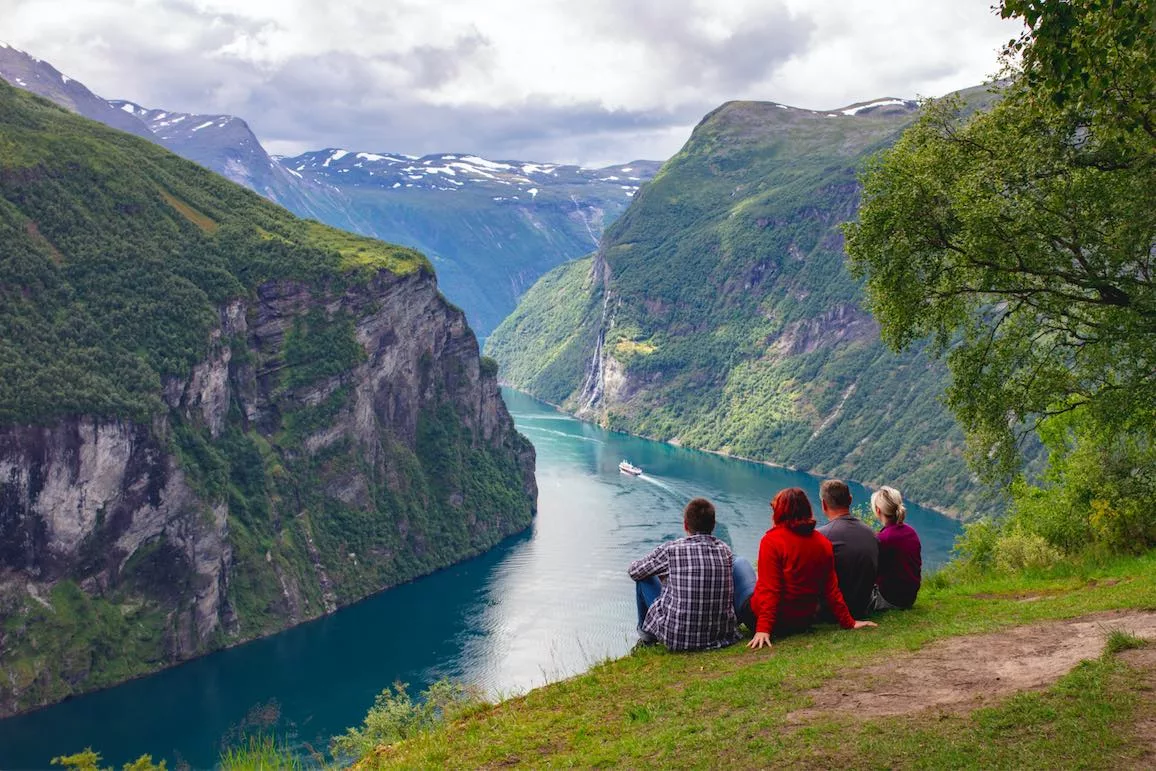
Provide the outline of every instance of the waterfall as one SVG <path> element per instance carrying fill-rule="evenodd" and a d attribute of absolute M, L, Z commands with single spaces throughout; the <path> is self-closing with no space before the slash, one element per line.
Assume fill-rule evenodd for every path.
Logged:
<path fill-rule="evenodd" d="M 581 414 L 593 410 L 602 396 L 603 390 L 603 379 L 602 354 L 605 332 L 604 326 L 600 326 L 594 353 L 588 366 L 585 380 L 579 401 L 581 405 L 577 413 Z M 604 325 L 606 306 L 604 302 L 602 321 Z"/>
<path fill-rule="evenodd" d="M 580 407 L 576 413 L 580 415 L 594 410 L 601 401 L 604 391 L 604 371 L 602 359 L 611 295 L 609 284 L 609 271 L 601 252 L 596 252 L 591 272 L 602 281 L 603 304 L 594 353 L 587 368 L 585 380 L 578 401 Z"/>

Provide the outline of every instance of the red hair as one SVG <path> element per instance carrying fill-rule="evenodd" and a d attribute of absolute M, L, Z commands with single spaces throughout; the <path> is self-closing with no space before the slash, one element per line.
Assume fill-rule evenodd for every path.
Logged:
<path fill-rule="evenodd" d="M 771 502 L 772 518 L 774 526 L 784 526 L 802 535 L 806 535 L 813 531 L 816 525 L 811 505 L 804 491 L 797 487 L 782 489 Z"/>

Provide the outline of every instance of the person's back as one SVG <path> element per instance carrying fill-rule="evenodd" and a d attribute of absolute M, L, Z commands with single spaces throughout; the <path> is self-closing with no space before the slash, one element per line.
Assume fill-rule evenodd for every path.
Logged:
<path fill-rule="evenodd" d="M 722 647 L 738 640 L 734 606 L 733 553 L 727 544 L 710 534 L 714 530 L 715 516 L 713 505 L 704 499 L 695 499 L 688 504 L 683 516 L 687 537 L 661 544 L 648 555 L 629 566 L 628 573 L 637 583 L 640 631 L 660 641 L 672 650 L 695 650 Z"/>
<path fill-rule="evenodd" d="M 779 569 L 775 571 L 766 570 L 771 589 L 777 598 L 777 606 L 771 609 L 769 595 L 764 595 L 757 589 L 752 604 L 756 616 L 768 612 L 773 613 L 775 622 L 787 629 L 806 627 L 814 620 L 818 607 L 829 591 L 833 555 L 831 543 L 816 531 L 801 533 L 786 527 L 775 527 L 765 533 L 760 548 L 760 576 L 770 564 L 765 557 L 771 557 Z"/>
<path fill-rule="evenodd" d="M 909 608 L 914 605 L 921 583 L 921 543 L 915 530 L 905 523 L 906 510 L 900 492 L 894 488 L 884 486 L 872 496 L 872 508 L 884 526 L 878 535 L 879 551 L 879 572 L 877 580 L 877 594 L 873 603 L 876 609 Z"/>
<path fill-rule="evenodd" d="M 914 605 L 921 585 L 921 544 L 915 529 L 904 523 L 892 524 L 888 523 L 878 535 L 880 558 L 878 581 L 879 592 L 888 603 L 899 608 L 909 608 Z"/>
<path fill-rule="evenodd" d="M 820 498 L 822 509 L 829 521 L 816 529 L 831 542 L 834 552 L 835 568 L 841 592 L 853 617 L 861 618 L 868 612 L 876 580 L 879 558 L 879 545 L 874 532 L 870 527 L 850 513 L 852 499 L 848 486 L 840 480 L 825 480 L 820 487 Z M 825 607 L 822 613 L 824 620 L 833 620 L 830 609 Z"/>
<path fill-rule="evenodd" d="M 873 623 L 853 619 L 843 600 L 835 573 L 832 546 L 825 536 L 815 531 L 815 521 L 805 492 L 799 488 L 787 488 L 779 492 L 771 502 L 772 526 L 760 541 L 757 580 L 744 620 L 753 623 L 754 635 L 748 647 L 758 649 L 771 644 L 772 634 L 785 634 L 808 627 L 812 623 L 821 598 L 828 603 L 841 626 L 848 629 L 871 627 Z"/>
<path fill-rule="evenodd" d="M 817 528 L 832 544 L 837 575 L 841 592 L 852 615 L 858 618 L 866 613 L 877 576 L 880 547 L 874 531 L 863 522 L 852 515 L 847 515 L 833 520 Z"/>

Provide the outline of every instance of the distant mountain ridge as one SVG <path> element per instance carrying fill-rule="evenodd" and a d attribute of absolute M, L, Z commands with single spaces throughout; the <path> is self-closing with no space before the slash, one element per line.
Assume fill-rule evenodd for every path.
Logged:
<path fill-rule="evenodd" d="M 409 188 L 456 191 L 470 184 L 480 184 L 504 195 L 494 196 L 494 200 L 519 200 L 522 196 L 531 201 L 551 188 L 588 185 L 604 182 L 619 189 L 623 198 L 631 198 L 644 182 L 656 173 L 662 163 L 642 160 L 600 168 L 587 168 L 574 165 L 526 162 L 514 160 L 495 161 L 468 154 L 432 154 L 420 157 L 398 154 L 359 152 L 336 147 L 278 159 L 285 167 L 301 177 L 354 186 L 368 186 L 388 189 Z"/>
<path fill-rule="evenodd" d="M 638 189 L 657 172 L 661 162 L 640 160 L 600 169 L 550 163 L 487 159 L 464 153 L 433 154 L 418 158 L 402 154 L 330 148 L 287 158 L 270 156 L 243 118 L 224 114 L 206 115 L 146 107 L 129 101 L 104 99 L 44 61 L 0 43 L 0 77 L 82 115 L 151 140 L 258 193 L 297 214 L 347 230 L 416 248 L 428 254 L 437 268 L 442 291 L 464 309 L 481 339 L 512 311 L 521 292 L 551 267 L 594 250 L 605 227 L 623 212 Z"/>
<path fill-rule="evenodd" d="M 61 73 L 49 63 L 18 50 L 0 40 L 0 76 L 12 85 L 32 92 L 77 113 L 115 128 L 149 139 L 154 139 L 151 130 L 134 115 L 119 110 L 107 101 L 94 94 L 83 84 Z"/>

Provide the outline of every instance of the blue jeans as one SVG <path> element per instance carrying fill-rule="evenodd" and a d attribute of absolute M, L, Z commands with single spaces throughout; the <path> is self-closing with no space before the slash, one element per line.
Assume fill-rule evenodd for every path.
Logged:
<path fill-rule="evenodd" d="M 741 624 L 745 623 L 753 632 L 755 621 L 754 617 L 750 607 L 750 600 L 753 594 L 756 583 L 756 573 L 750 562 L 744 558 L 736 557 L 733 564 L 734 598 L 734 605 L 737 622 Z"/>
<path fill-rule="evenodd" d="M 658 598 L 662 590 L 662 583 L 656 575 L 636 582 L 636 601 L 638 616 L 638 629 L 641 631 L 648 609 Z"/>
<path fill-rule="evenodd" d="M 749 615 L 749 600 L 754 591 L 756 576 L 753 566 L 746 558 L 736 557 L 733 562 L 732 573 L 734 588 L 734 609 L 739 622 L 744 622 L 743 612 Z M 636 602 L 638 617 L 638 627 L 641 628 L 649 608 L 662 592 L 662 583 L 656 575 L 636 582 Z M 748 625 L 753 628 L 753 617 Z"/>

